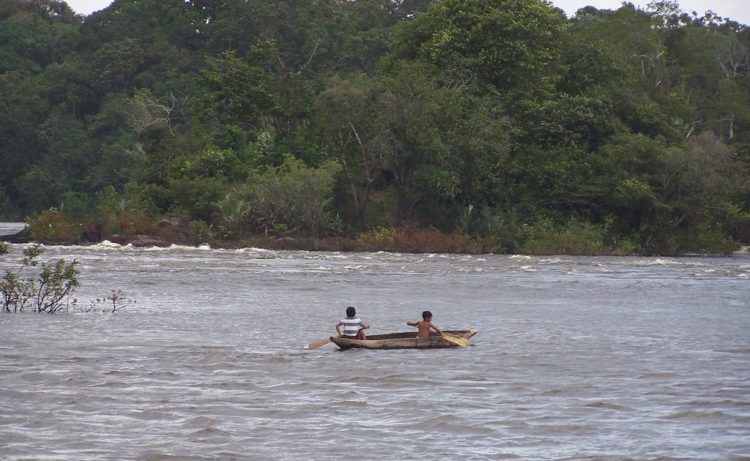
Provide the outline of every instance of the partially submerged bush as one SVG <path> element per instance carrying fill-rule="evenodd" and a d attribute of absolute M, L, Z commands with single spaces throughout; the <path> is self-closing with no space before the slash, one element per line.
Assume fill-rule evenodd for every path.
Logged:
<path fill-rule="evenodd" d="M 98 298 L 90 302 L 89 306 L 81 310 L 84 312 L 94 312 L 98 311 L 115 313 L 137 302 L 133 299 L 128 297 L 123 290 L 118 289 L 116 290 L 112 290 L 110 294 L 101 298 Z"/>
<path fill-rule="evenodd" d="M 39 313 L 55 313 L 63 310 L 67 310 L 71 303 L 71 295 L 79 287 L 77 261 L 69 262 L 63 259 L 41 263 L 37 260 L 44 250 L 40 245 L 27 246 L 23 251 L 24 257 L 22 266 L 16 271 L 7 270 L 4 276 L 0 281 L 0 310 L 7 312 L 21 312 L 27 309 Z M 25 275 L 31 267 L 41 267 L 41 272 L 36 275 Z"/>

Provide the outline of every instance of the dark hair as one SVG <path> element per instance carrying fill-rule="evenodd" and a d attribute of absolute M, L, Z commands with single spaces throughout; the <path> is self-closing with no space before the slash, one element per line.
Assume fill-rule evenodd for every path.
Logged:
<path fill-rule="evenodd" d="M 350 306 L 346 308 L 346 314 L 348 317 L 352 317 L 356 315 L 356 310 L 354 307 Z"/>
<path fill-rule="evenodd" d="M 427 311 L 423 311 L 422 316 L 423 320 L 427 320 L 427 319 L 432 317 L 433 315 L 431 312 L 426 310 Z"/>

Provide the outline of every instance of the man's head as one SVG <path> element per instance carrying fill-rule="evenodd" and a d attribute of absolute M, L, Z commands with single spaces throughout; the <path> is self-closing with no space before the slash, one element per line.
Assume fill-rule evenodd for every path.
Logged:
<path fill-rule="evenodd" d="M 356 314 L 356 310 L 354 307 L 350 306 L 346 308 L 346 313 L 347 317 L 354 317 Z"/>
<path fill-rule="evenodd" d="M 423 320 L 427 321 L 431 321 L 433 315 L 432 314 L 430 311 L 423 311 L 422 316 Z"/>

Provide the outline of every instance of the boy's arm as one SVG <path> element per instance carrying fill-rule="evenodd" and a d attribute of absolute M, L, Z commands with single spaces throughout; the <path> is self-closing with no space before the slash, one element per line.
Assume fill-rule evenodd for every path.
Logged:
<path fill-rule="evenodd" d="M 408 321 L 405 323 L 409 326 L 418 327 L 419 323 L 418 321 L 416 322 Z"/>
<path fill-rule="evenodd" d="M 430 327 L 438 334 L 442 336 L 442 332 L 435 324 L 431 323 L 430 322 Z"/>
<path fill-rule="evenodd" d="M 340 327 L 343 323 L 340 321 L 338 322 L 337 322 L 335 326 L 336 330 L 338 336 L 341 336 L 341 332 Z"/>
<path fill-rule="evenodd" d="M 364 322 L 360 322 L 360 329 L 368 329 L 370 327 L 369 324 L 368 324 Z"/>

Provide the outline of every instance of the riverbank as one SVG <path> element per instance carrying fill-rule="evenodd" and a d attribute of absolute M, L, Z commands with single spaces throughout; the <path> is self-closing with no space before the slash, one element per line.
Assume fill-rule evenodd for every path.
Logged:
<path fill-rule="evenodd" d="M 16 243 L 35 242 L 50 244 L 85 245 L 108 241 L 122 245 L 130 244 L 137 247 L 167 247 L 171 245 L 208 245 L 214 248 L 243 248 L 252 247 L 276 250 L 338 251 L 343 252 L 382 251 L 405 253 L 512 254 L 594 256 L 678 256 L 691 254 L 714 255 L 728 255 L 739 249 L 742 243 L 733 239 L 719 228 L 708 227 L 699 231 L 643 232 L 627 235 L 617 234 L 606 225 L 590 223 L 572 219 L 564 223 L 555 223 L 549 220 L 538 220 L 530 224 L 510 221 L 481 233 L 471 233 L 460 230 L 446 232 L 436 228 L 405 225 L 394 227 L 377 227 L 357 233 L 340 232 L 336 235 L 313 236 L 298 229 L 286 230 L 275 229 L 258 235 L 212 227 L 201 221 L 187 221 L 174 216 L 157 219 L 143 215 L 124 215 L 117 219 L 77 222 L 57 210 L 48 210 L 28 220 L 28 227 L 23 229 L 23 223 L 6 223 L 24 230 L 4 240 Z"/>
<path fill-rule="evenodd" d="M 26 219 L 30 227 L 10 240 L 19 243 L 34 241 L 43 243 L 76 245 L 109 241 L 123 245 L 131 244 L 138 247 L 207 244 L 215 248 L 241 248 L 254 247 L 275 250 L 313 250 L 346 252 L 361 251 L 384 251 L 406 253 L 513 254 L 539 255 L 618 256 L 678 256 L 690 254 L 728 255 L 750 241 L 750 228 L 738 228 L 730 232 L 718 225 L 667 229 L 645 227 L 637 232 L 623 233 L 609 222 L 595 223 L 569 217 L 566 221 L 539 217 L 525 221 L 513 216 L 507 216 L 490 227 L 476 228 L 468 225 L 453 231 L 446 231 L 429 226 L 423 227 L 412 224 L 371 228 L 361 231 L 343 228 L 333 231 L 314 233 L 309 229 L 275 226 L 253 233 L 247 231 L 248 226 L 214 226 L 199 220 L 190 221 L 175 215 L 157 217 L 140 213 L 117 213 L 76 218 L 57 209 L 50 209 Z"/>
<path fill-rule="evenodd" d="M 742 246 L 736 242 L 724 240 L 712 241 L 710 245 L 703 245 L 681 251 L 665 252 L 646 251 L 629 240 L 606 244 L 602 235 L 590 232 L 573 232 L 569 230 L 533 235 L 522 240 L 513 241 L 501 236 L 471 236 L 462 232 L 445 233 L 433 228 L 421 228 L 411 227 L 375 229 L 361 233 L 354 237 L 340 236 L 329 236 L 317 238 L 295 235 L 248 235 L 234 239 L 222 239 L 209 232 L 196 234 L 188 227 L 172 222 L 165 222 L 154 228 L 152 232 L 140 234 L 113 234 L 93 235 L 82 232 L 79 238 L 53 238 L 41 236 L 30 227 L 18 233 L 0 238 L 11 243 L 36 242 L 55 245 L 78 245 L 85 246 L 108 242 L 124 246 L 142 247 L 199 246 L 203 245 L 223 249 L 258 248 L 270 250 L 351 252 L 372 252 L 482 254 L 560 255 L 583 256 L 686 256 L 703 255 L 726 256 L 741 250 Z"/>

